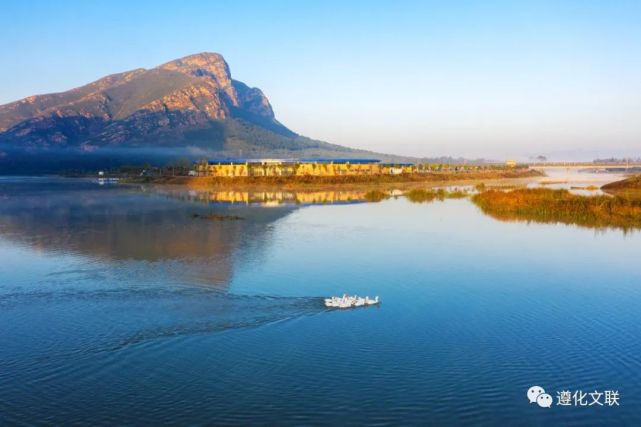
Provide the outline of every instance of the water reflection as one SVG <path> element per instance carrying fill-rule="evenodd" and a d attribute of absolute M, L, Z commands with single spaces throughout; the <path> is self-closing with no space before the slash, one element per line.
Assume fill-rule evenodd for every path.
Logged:
<path fill-rule="evenodd" d="M 543 187 L 553 189 L 566 189 L 575 194 L 584 195 L 599 195 L 604 193 L 599 189 L 605 184 L 625 178 L 625 174 L 621 172 L 604 172 L 591 169 L 555 168 L 543 168 L 544 176 L 535 179 L 527 185 L 532 188 Z"/>
<path fill-rule="evenodd" d="M 203 191 L 191 191 L 187 193 L 190 199 L 207 203 L 256 204 L 267 207 L 288 204 L 302 205 L 323 204 L 341 204 L 374 201 L 379 192 L 387 197 L 403 194 L 401 190 L 373 190 L 369 189 L 353 190 L 335 190 L 276 190 L 272 191 L 258 190 L 249 191 L 245 190 Z M 184 194 L 179 191 L 170 192 L 177 197 L 184 197 Z"/>
<path fill-rule="evenodd" d="M 612 422 L 612 411 L 536 411 L 523 396 L 534 381 L 552 390 L 614 387 L 624 396 L 639 396 L 641 283 L 637 259 L 641 248 L 641 234 L 598 233 L 575 227 L 504 223 L 483 215 L 468 201 L 437 197 L 433 203 L 411 203 L 409 199 L 392 197 L 381 202 L 309 206 L 289 202 L 265 209 L 262 204 L 222 202 L 181 191 L 62 183 L 17 186 L 0 182 L 0 323 L 0 380 L 0 425 L 123 424 L 127 425 L 166 424 L 344 424 L 347 418 L 371 425 L 472 424 L 558 424 L 579 425 Z M 326 311 L 319 296 L 344 292 L 381 295 L 384 304 L 375 310 Z M 617 424 L 639 425 L 641 416 L 629 399 L 615 413 Z M 193 219 L 193 213 L 244 217 L 243 221 Z M 223 290 L 202 284 L 217 280 L 231 286 Z M 433 193 L 414 193 L 427 201 Z"/>
<path fill-rule="evenodd" d="M 112 262 L 155 262 L 179 275 L 181 268 L 169 265 L 173 262 L 192 264 L 190 270 L 204 281 L 214 283 L 226 283 L 230 280 L 234 255 L 239 247 L 268 237 L 269 224 L 289 214 L 296 206 L 282 206 L 275 209 L 262 209 L 250 206 L 228 206 L 221 204 L 188 203 L 191 197 L 168 197 L 164 194 L 149 190 L 143 191 L 133 188 L 104 188 L 88 182 L 58 182 L 48 183 L 36 182 L 0 183 L 0 236 L 30 247 L 41 253 L 71 253 Z M 249 221 L 203 221 L 198 218 L 212 215 L 231 216 L 230 212 Z M 45 193 L 56 187 L 55 198 Z"/>

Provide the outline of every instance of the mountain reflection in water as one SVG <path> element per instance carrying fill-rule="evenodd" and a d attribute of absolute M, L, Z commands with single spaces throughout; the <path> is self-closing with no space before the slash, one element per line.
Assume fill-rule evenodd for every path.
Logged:
<path fill-rule="evenodd" d="M 1 183 L 0 188 L 0 235 L 42 251 L 68 253 L 114 261 L 156 262 L 164 274 L 184 274 L 173 263 L 189 263 L 192 274 L 196 274 L 205 283 L 223 284 L 229 282 L 235 252 L 240 246 L 261 240 L 260 248 L 267 247 L 262 240 L 269 237 L 269 224 L 289 214 L 296 206 L 282 206 L 275 209 L 265 209 L 249 206 L 206 205 L 202 203 L 184 203 L 191 197 L 169 197 L 154 190 L 116 187 L 100 187 L 90 182 L 43 181 L 36 180 L 22 183 Z M 249 220 L 216 222 L 195 220 L 194 215 L 225 215 L 229 213 Z M 55 198 L 45 193 L 47 189 L 55 191 Z"/>

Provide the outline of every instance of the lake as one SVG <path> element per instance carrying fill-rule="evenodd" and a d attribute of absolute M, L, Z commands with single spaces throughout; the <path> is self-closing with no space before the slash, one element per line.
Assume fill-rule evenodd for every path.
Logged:
<path fill-rule="evenodd" d="M 611 229 L 592 229 L 569 225 L 498 221 L 481 213 L 467 198 L 415 204 L 400 196 L 368 204 L 357 194 L 202 193 L 185 190 L 97 184 L 87 180 L 0 177 L 0 424 L 77 425 L 213 425 L 426 425 L 543 425 L 640 424 L 641 368 L 641 233 Z M 557 391 L 618 392 L 618 405 L 557 405 Z M 325 309 L 321 298 L 345 293 L 381 297 L 381 306 L 342 311 Z M 551 409 L 529 402 L 525 392 L 533 385 L 541 386 L 555 399 Z"/>

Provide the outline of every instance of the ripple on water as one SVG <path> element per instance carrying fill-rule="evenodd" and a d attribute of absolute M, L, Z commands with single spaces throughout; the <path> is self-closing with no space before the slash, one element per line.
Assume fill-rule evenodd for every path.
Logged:
<path fill-rule="evenodd" d="M 466 201 L 413 205 L 401 199 L 354 206 L 294 208 L 289 211 L 240 207 L 246 220 L 235 223 L 195 221 L 190 215 L 218 207 L 138 195 L 131 188 L 126 194 L 82 192 L 53 197 L 40 191 L 24 201 L 12 196 L 0 203 L 0 234 L 0 250 L 7 260 L 0 270 L 0 425 L 20 423 L 110 425 L 186 424 L 399 425 L 639 424 L 641 419 L 633 403 L 641 382 L 640 310 L 641 290 L 635 255 L 639 253 L 639 235 L 594 234 L 569 227 L 500 223 L 482 215 Z M 526 402 L 525 392 L 534 382 L 550 390 L 620 388 L 625 400 L 617 410 L 540 412 Z M 347 311 L 325 311 L 320 298 L 285 298 L 254 295 L 319 295 L 345 289 L 359 294 L 376 290 L 385 302 L 378 308 Z"/>

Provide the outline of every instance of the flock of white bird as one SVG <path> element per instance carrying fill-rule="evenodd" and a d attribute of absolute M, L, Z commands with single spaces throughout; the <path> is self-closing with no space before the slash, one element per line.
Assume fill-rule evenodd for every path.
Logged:
<path fill-rule="evenodd" d="M 364 297 L 358 297 L 357 295 L 351 296 L 345 294 L 341 297 L 333 297 L 325 299 L 325 306 L 333 308 L 349 308 L 366 306 L 379 304 L 379 298 L 377 295 L 374 299 L 370 299 L 368 296 Z"/>

